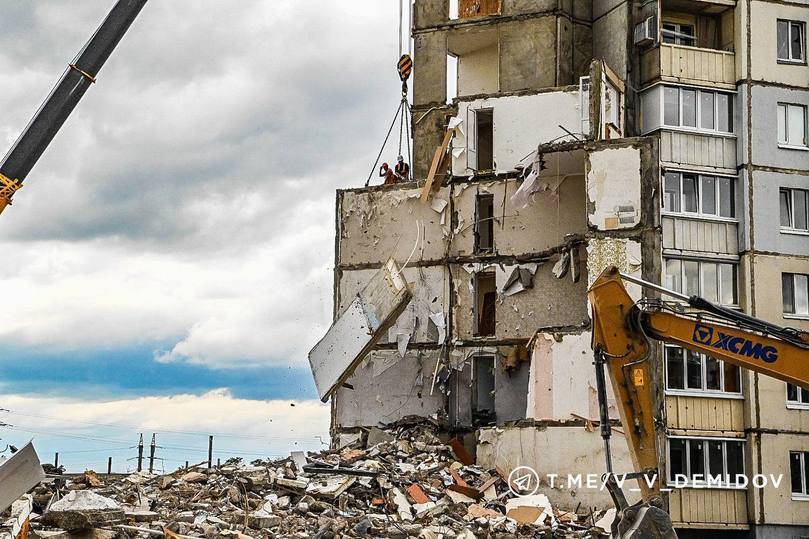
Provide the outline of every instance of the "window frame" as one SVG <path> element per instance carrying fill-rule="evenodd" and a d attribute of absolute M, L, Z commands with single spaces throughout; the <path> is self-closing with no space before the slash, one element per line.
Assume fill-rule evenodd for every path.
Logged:
<path fill-rule="evenodd" d="M 809 501 L 809 478 L 807 472 L 806 460 L 809 460 L 809 452 L 800 450 L 790 450 L 788 453 L 788 466 L 790 478 L 790 489 L 791 499 L 795 501 Z M 791 477 L 791 456 L 794 454 L 800 454 L 800 459 L 801 477 L 802 489 L 802 493 L 797 493 L 792 490 Z"/>
<path fill-rule="evenodd" d="M 735 124 L 734 119 L 735 105 L 734 96 L 736 92 L 720 90 L 714 90 L 688 86 L 667 84 L 661 85 L 660 98 L 660 128 L 690 132 L 704 133 L 728 137 L 735 137 Z M 666 89 L 676 89 L 678 94 L 678 125 L 667 124 L 665 120 L 665 97 Z M 683 125 L 683 90 L 695 92 L 695 126 Z M 714 93 L 713 106 L 713 112 L 714 128 L 701 128 L 702 113 L 702 93 Z M 719 130 L 719 95 L 726 95 L 728 99 L 728 118 L 730 125 L 730 131 Z"/>
<path fill-rule="evenodd" d="M 777 104 L 777 133 L 776 140 L 778 148 L 809 151 L 809 126 L 807 120 L 809 106 L 799 103 L 779 102 Z M 803 126 L 803 139 L 802 143 L 795 143 L 789 140 L 789 136 L 790 130 L 789 125 L 789 108 L 798 108 L 802 110 Z M 787 138 L 783 143 L 780 139 L 780 128 L 781 108 L 784 107 L 784 130 Z"/>
<path fill-rule="evenodd" d="M 677 486 L 672 475 L 671 440 L 682 440 L 686 441 L 685 447 L 686 463 L 685 475 L 689 477 L 685 484 L 686 487 L 708 489 L 745 490 L 747 486 L 728 481 L 723 481 L 718 484 L 708 484 L 707 480 L 695 481 L 691 477 L 691 456 L 690 445 L 693 440 L 703 443 L 703 467 L 706 473 L 710 466 L 709 457 L 709 452 L 706 448 L 706 442 L 722 442 L 723 476 L 729 477 L 727 447 L 727 443 L 737 443 L 741 445 L 741 451 L 742 475 L 746 475 L 746 440 L 742 438 L 716 437 L 676 436 L 666 436 L 666 460 L 667 476 L 666 480 L 668 486 Z"/>
<path fill-rule="evenodd" d="M 809 390 L 805 390 L 804 389 L 799 386 L 793 384 L 785 383 L 785 396 L 786 408 L 792 410 L 809 410 L 809 402 L 802 402 L 802 393 L 805 391 L 809 395 Z M 797 400 L 790 400 L 789 395 L 789 385 L 795 386 L 797 393 Z"/>
<path fill-rule="evenodd" d="M 719 304 L 731 308 L 739 308 L 739 273 L 738 271 L 739 263 L 736 261 L 707 259 L 698 259 L 685 257 L 671 256 L 663 256 L 663 282 L 666 282 L 666 274 L 667 265 L 669 260 L 676 260 L 680 262 L 680 290 L 673 289 L 684 294 L 689 293 L 682 290 L 682 284 L 686 282 L 685 275 L 685 266 L 684 262 L 695 262 L 699 264 L 698 295 L 704 297 L 703 269 L 703 264 L 715 264 L 717 267 L 717 299 L 722 298 L 723 292 L 720 265 L 728 265 L 733 267 L 736 287 L 735 294 L 735 303 L 729 304 L 725 304 L 720 301 L 715 302 Z"/>
<path fill-rule="evenodd" d="M 781 232 L 785 233 L 809 235 L 809 190 L 807 189 L 788 187 L 780 187 L 778 192 L 779 202 L 779 224 Z M 802 192 L 806 200 L 807 214 L 806 218 L 807 222 L 807 228 L 805 229 L 795 227 L 795 192 Z M 788 193 L 788 209 L 790 224 L 791 225 L 787 226 L 780 224 L 781 200 L 781 196 L 784 192 Z"/>
<path fill-rule="evenodd" d="M 672 45 L 690 47 L 697 47 L 698 40 L 697 31 L 697 25 L 692 22 L 685 22 L 668 19 L 663 19 L 661 22 L 661 43 Z M 674 32 L 680 35 L 672 36 L 675 40 L 673 43 L 667 42 L 665 40 L 667 30 L 665 28 L 666 25 L 671 25 L 675 26 Z M 691 43 L 683 43 L 679 41 L 686 39 L 680 36 L 688 36 L 682 32 L 682 27 L 690 27 L 692 31 L 692 35 L 690 37 Z"/>
<path fill-rule="evenodd" d="M 792 277 L 792 296 L 793 310 L 795 310 L 796 298 L 795 276 L 798 275 L 806 278 L 808 283 L 807 290 L 807 303 L 809 303 L 809 274 L 790 272 L 782 272 L 782 316 L 786 319 L 805 320 L 809 320 L 809 311 L 806 313 L 786 312 L 783 300 L 783 282 L 784 276 L 788 275 Z"/>
<path fill-rule="evenodd" d="M 703 353 L 699 353 L 701 368 L 701 389 L 689 388 L 687 378 L 687 350 L 677 345 L 664 344 L 664 355 L 665 395 L 677 395 L 734 399 L 744 400 L 741 367 L 736 366 L 739 374 L 739 392 L 727 391 L 725 388 L 725 361 L 711 356 L 714 360 L 718 361 L 720 366 L 720 385 L 722 389 L 718 390 L 710 389 L 706 389 L 707 379 L 707 355 Z M 669 364 L 668 349 L 679 349 L 683 351 L 682 363 L 683 361 L 684 388 L 669 388 Z"/>
<path fill-rule="evenodd" d="M 735 223 L 739 222 L 737 207 L 738 181 L 738 176 L 723 174 L 704 174 L 687 170 L 671 169 L 664 169 L 662 176 L 662 188 L 663 196 L 661 199 L 661 213 L 664 215 L 688 217 L 698 218 L 702 220 L 708 220 Z M 720 182 L 716 180 L 714 189 L 717 208 L 717 214 L 713 214 L 703 213 L 703 189 L 702 187 L 704 178 L 722 178 L 729 179 L 732 183 L 732 187 L 733 195 L 731 200 L 734 217 L 727 217 L 719 215 L 720 197 Z M 691 212 L 683 210 L 683 175 L 693 175 L 697 177 L 697 212 Z M 664 204 L 667 192 L 666 187 L 666 173 L 673 173 L 679 175 L 679 203 L 680 211 L 674 211 L 666 208 Z"/>
<path fill-rule="evenodd" d="M 779 64 L 796 65 L 807 65 L 806 54 L 806 22 L 799 20 L 778 18 L 776 22 L 776 59 Z M 778 23 L 786 23 L 788 31 L 787 38 L 787 45 L 788 58 L 783 58 L 779 56 L 778 45 Z M 792 37 L 793 25 L 800 27 L 800 48 L 802 57 L 797 59 L 792 57 Z"/>

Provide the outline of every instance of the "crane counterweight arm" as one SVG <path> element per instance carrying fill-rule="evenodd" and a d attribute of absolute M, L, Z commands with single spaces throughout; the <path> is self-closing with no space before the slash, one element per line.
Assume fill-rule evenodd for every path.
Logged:
<path fill-rule="evenodd" d="M 104 21 L 75 59 L 69 65 L 62 77 L 36 113 L 15 143 L 0 163 L 0 214 L 11 202 L 12 196 L 21 186 L 28 174 L 95 79 L 99 71 L 148 0 L 118 0 Z"/>

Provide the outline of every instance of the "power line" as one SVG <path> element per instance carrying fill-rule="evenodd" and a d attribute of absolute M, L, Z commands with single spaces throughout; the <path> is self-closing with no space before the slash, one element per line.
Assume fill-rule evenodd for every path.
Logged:
<path fill-rule="evenodd" d="M 165 433 L 187 435 L 195 435 L 204 436 L 213 435 L 219 437 L 225 437 L 245 439 L 260 439 L 272 441 L 277 440 L 288 440 L 291 438 L 283 438 L 276 436 L 250 435 L 227 433 L 208 432 L 171 429 L 154 429 L 148 426 L 119 423 L 104 423 L 73 419 L 69 419 L 52 416 L 23 412 L 2 408 L 0 408 L 0 412 L 5 412 L 14 415 L 59 421 L 69 423 L 76 423 L 94 426 L 101 426 L 113 428 L 129 429 L 137 431 L 144 430 L 151 430 L 157 433 Z M 301 440 L 309 438 L 297 438 Z"/>

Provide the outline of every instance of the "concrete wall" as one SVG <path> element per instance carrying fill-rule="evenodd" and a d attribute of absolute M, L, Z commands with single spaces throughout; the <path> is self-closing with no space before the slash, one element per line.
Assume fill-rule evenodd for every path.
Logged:
<path fill-rule="evenodd" d="M 338 265 L 383 264 L 391 256 L 402 262 L 406 260 L 419 238 L 418 233 L 424 238 L 413 256 L 412 262 L 442 259 L 445 252 L 444 227 L 449 227 L 449 211 L 438 212 L 429 205 L 419 202 L 420 190 L 414 183 L 412 187 L 393 189 L 384 188 L 371 190 L 338 191 Z M 449 190 L 443 187 L 435 195 L 435 199 L 447 199 Z"/>
<path fill-rule="evenodd" d="M 804 175 L 775 172 L 755 171 L 754 176 L 755 180 L 753 190 L 755 221 L 755 246 L 757 250 L 768 252 L 792 255 L 809 255 L 809 236 L 792 233 L 786 233 L 781 231 L 779 218 L 780 214 L 779 188 L 783 187 L 809 189 L 809 172 Z"/>
<path fill-rule="evenodd" d="M 781 325 L 794 327 L 809 332 L 809 320 L 801 320 L 784 317 L 783 310 L 781 288 L 781 274 L 785 272 L 809 274 L 809 256 L 798 257 L 788 256 L 778 256 L 755 254 L 753 261 L 755 272 L 755 292 L 756 316 L 765 320 Z M 742 260 L 749 266 L 751 255 L 745 255 Z"/>
<path fill-rule="evenodd" d="M 502 91 L 510 91 L 557 86 L 556 68 L 557 34 L 557 18 L 548 16 L 525 21 L 511 21 L 500 24 L 500 87 Z"/>
<path fill-rule="evenodd" d="M 637 227 L 641 222 L 641 195 L 642 177 L 640 148 L 628 146 L 613 146 L 590 152 L 587 157 L 587 179 L 588 225 L 604 230 L 612 230 Z"/>
<path fill-rule="evenodd" d="M 516 208 L 509 200 L 519 186 L 517 180 L 461 184 L 453 187 L 453 202 L 458 232 L 454 234 L 450 251 L 451 256 L 469 256 L 474 254 L 474 228 L 476 199 L 478 194 L 492 193 L 496 219 L 494 223 L 494 242 L 495 254 L 509 256 L 542 252 L 565 242 L 565 234 L 586 233 L 584 187 L 583 177 L 568 177 L 552 191 L 536 193 L 533 203 L 524 208 Z"/>
<path fill-rule="evenodd" d="M 574 133 L 581 132 L 578 88 L 571 88 L 562 91 L 558 90 L 527 95 L 496 97 L 458 102 L 458 116 L 462 122 L 452 143 L 453 150 L 452 169 L 454 174 L 460 176 L 469 175 L 473 172 L 467 169 L 467 137 L 469 133 L 468 122 L 474 117 L 468 113 L 468 109 L 493 109 L 494 125 L 494 155 L 495 169 L 499 172 L 506 172 L 514 169 L 515 165 L 539 145 L 565 135 L 564 131 L 557 126 L 561 125 Z"/>
<path fill-rule="evenodd" d="M 612 507 L 612 502 L 606 490 L 595 488 L 586 488 L 586 474 L 593 474 L 596 479 L 606 471 L 603 442 L 597 428 L 591 433 L 583 427 L 507 427 L 503 429 L 484 429 L 479 433 L 477 451 L 477 463 L 484 467 L 500 466 L 507 474 L 519 466 L 531 466 L 538 474 L 541 481 L 540 492 L 547 495 L 554 506 L 563 510 L 575 510 L 579 503 L 584 507 Z M 632 466 L 625 439 L 615 432 L 611 446 L 614 469 L 621 472 L 631 470 Z M 581 487 L 567 488 L 567 474 L 585 476 Z M 550 487 L 549 473 L 560 476 L 554 481 L 554 488 Z M 625 493 L 632 504 L 638 496 L 632 492 Z"/>
<path fill-rule="evenodd" d="M 496 331 L 495 340 L 516 339 L 530 339 L 537 327 L 583 325 L 588 319 L 586 304 L 586 280 L 582 277 L 578 283 L 573 282 L 570 275 L 558 280 L 551 271 L 558 258 L 558 254 L 538 266 L 533 278 L 533 288 L 507 297 L 501 293 L 503 286 L 513 270 L 514 266 L 502 264 L 469 264 L 452 266 L 452 279 L 457 300 L 453 308 L 453 336 L 464 341 L 474 339 L 474 274 L 478 271 L 495 270 L 498 289 L 498 300 L 496 308 Z M 583 249 L 578 249 L 583 268 L 586 255 Z M 476 339 L 482 342 L 493 339 L 484 337 Z"/>
<path fill-rule="evenodd" d="M 380 344 L 397 343 L 397 334 L 410 335 L 410 343 L 430 343 L 438 345 L 439 330 L 430 319 L 430 314 L 441 313 L 448 314 L 449 281 L 446 269 L 440 266 L 408 267 L 402 273 L 410 286 L 413 296 L 410 302 L 386 336 L 380 340 Z M 339 305 L 341 311 L 351 303 L 355 296 L 368 282 L 378 270 L 374 269 L 343 270 L 339 284 Z"/>
<path fill-rule="evenodd" d="M 783 480 L 779 488 L 769 487 L 755 493 L 762 497 L 754 505 L 752 516 L 757 520 L 761 519 L 770 524 L 777 524 L 801 526 L 802 529 L 781 530 L 782 535 L 774 535 L 774 537 L 797 537 L 809 532 L 809 502 L 792 500 L 790 481 L 789 451 L 809 451 L 809 434 L 794 434 L 778 433 L 778 434 L 761 434 L 760 450 L 756 447 L 756 452 L 760 451 L 761 460 L 765 465 L 761 472 L 765 474 L 783 474 Z"/>
<path fill-rule="evenodd" d="M 444 394 L 439 390 L 430 395 L 430 386 L 434 369 L 440 353 L 438 350 L 409 350 L 403 359 L 396 350 L 377 350 L 370 353 L 368 357 L 347 382 L 353 386 L 354 390 L 343 387 L 337 390 L 333 408 L 335 412 L 334 421 L 337 427 L 373 426 L 382 423 L 390 423 L 409 415 L 429 416 L 444 411 Z"/>
<path fill-rule="evenodd" d="M 753 124 L 752 135 L 753 163 L 757 165 L 790 169 L 799 169 L 805 171 L 809 174 L 809 151 L 782 148 L 778 147 L 778 136 L 777 107 L 778 103 L 788 103 L 809 106 L 809 88 L 802 90 L 798 90 L 756 85 L 752 87 L 752 98 Z M 743 163 L 747 163 L 746 141 L 745 137 L 743 148 L 739 161 Z M 809 85 L 809 74 L 807 80 L 804 84 Z M 745 117 L 747 110 L 744 106 L 743 110 Z"/>
<path fill-rule="evenodd" d="M 620 78 L 626 79 L 628 63 L 627 34 L 632 19 L 630 9 L 630 3 L 619 0 L 599 0 L 593 4 L 593 24 L 592 29 L 594 58 L 605 60 Z"/>
<path fill-rule="evenodd" d="M 413 106 L 429 104 L 445 104 L 447 95 L 447 48 L 445 32 L 430 32 L 421 34 L 417 34 L 414 39 Z"/>
<path fill-rule="evenodd" d="M 751 15 L 753 23 L 753 29 L 751 37 L 751 57 L 752 69 L 751 73 L 754 80 L 760 80 L 796 86 L 805 87 L 809 78 L 809 70 L 804 59 L 803 65 L 781 64 L 777 62 L 777 19 L 797 20 L 802 21 L 809 26 L 809 10 L 803 5 L 780 3 L 769 1 L 754 0 L 751 4 Z M 746 69 L 742 72 L 746 75 Z"/>
<path fill-rule="evenodd" d="M 458 96 L 462 96 L 489 93 L 495 93 L 499 91 L 499 45 L 496 43 L 489 46 L 458 56 L 457 79 L 457 90 Z"/>

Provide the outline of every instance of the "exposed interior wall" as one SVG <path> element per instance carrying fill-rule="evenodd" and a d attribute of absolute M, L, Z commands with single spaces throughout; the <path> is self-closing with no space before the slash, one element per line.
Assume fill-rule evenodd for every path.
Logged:
<path fill-rule="evenodd" d="M 509 200 L 521 184 L 516 180 L 505 180 L 464 184 L 453 186 L 454 217 L 457 231 L 453 237 L 450 252 L 451 256 L 470 256 L 475 254 L 475 210 L 476 198 L 482 194 L 491 194 L 493 198 L 494 216 L 493 237 L 494 253 L 507 256 L 542 252 L 564 243 L 566 234 L 582 234 L 586 231 L 583 176 L 572 176 L 560 182 L 555 178 L 549 178 L 549 182 L 554 188 L 536 194 L 532 203 L 524 208 L 517 208 Z"/>
<path fill-rule="evenodd" d="M 457 107 L 451 106 L 422 105 L 412 107 L 413 128 L 413 159 L 412 174 L 414 179 L 423 180 L 427 177 L 436 149 L 442 142 L 446 129 L 448 118 L 457 115 Z M 447 170 L 438 169 L 437 179 L 443 180 L 446 176 Z"/>
<path fill-rule="evenodd" d="M 474 50 L 458 56 L 458 74 L 457 87 L 459 96 L 499 92 L 499 44 L 495 42 L 485 47 Z"/>
<path fill-rule="evenodd" d="M 536 335 L 531 352 L 531 363 L 528 400 L 528 417 L 539 420 L 549 420 L 560 421 L 586 418 L 597 421 L 599 417 L 599 410 L 591 344 L 591 335 L 590 331 L 576 332 L 570 330 L 562 332 L 541 332 Z M 607 378 L 607 390 L 610 418 L 619 419 L 619 414 L 615 404 L 609 378 Z"/>
<path fill-rule="evenodd" d="M 469 123 L 474 116 L 469 110 L 490 109 L 494 110 L 494 153 L 495 171 L 502 172 L 513 170 L 515 166 L 539 145 L 567 135 L 560 125 L 574 133 L 581 133 L 581 117 L 579 109 L 579 96 L 578 87 L 570 87 L 563 90 L 558 89 L 529 95 L 494 97 L 458 102 L 458 116 L 462 122 L 452 142 L 452 169 L 454 175 L 463 176 L 473 174 L 467 167 L 467 145 L 475 146 L 474 135 L 470 135 Z"/>
<path fill-rule="evenodd" d="M 350 190 L 338 192 L 339 215 L 338 222 L 338 265 L 382 264 L 392 256 L 401 261 L 406 260 L 418 240 L 419 245 L 411 261 L 441 260 L 445 254 L 444 232 L 449 226 L 449 211 L 438 212 L 432 206 L 419 202 L 420 189 L 414 186 L 398 189 Z M 448 199 L 449 188 L 441 188 L 435 195 L 436 199 Z M 425 239 L 419 242 L 419 235 Z"/>
<path fill-rule="evenodd" d="M 636 147 L 626 146 L 624 147 L 609 147 L 588 153 L 587 180 L 588 210 L 588 220 L 589 224 L 602 230 L 612 230 L 632 228 L 641 223 L 641 149 Z"/>
<path fill-rule="evenodd" d="M 586 283 L 583 277 L 574 283 L 570 273 L 560 280 L 553 274 L 552 267 L 558 261 L 559 255 L 554 255 L 549 260 L 538 265 L 532 279 L 532 288 L 510 296 L 504 295 L 502 288 L 514 269 L 515 265 L 478 263 L 474 264 L 453 265 L 451 269 L 456 301 L 453 307 L 453 333 L 458 339 L 466 341 L 475 339 L 475 297 L 474 276 L 476 272 L 494 269 L 496 273 L 499 293 L 496 308 L 496 340 L 515 339 L 530 339 L 537 327 L 550 326 L 577 326 L 585 324 L 588 318 L 586 306 Z M 584 249 L 576 249 L 582 268 L 586 262 Z M 522 266 L 533 270 L 533 263 L 527 263 Z"/>
<path fill-rule="evenodd" d="M 343 387 L 338 389 L 334 398 L 334 424 L 339 428 L 377 425 L 381 423 L 390 423 L 409 415 L 429 416 L 444 413 L 444 394 L 440 391 L 435 391 L 430 395 L 431 382 L 436 363 L 440 356 L 440 350 L 408 350 L 403 359 L 397 350 L 373 350 L 347 383 L 354 389 Z"/>
<path fill-rule="evenodd" d="M 448 312 L 448 291 L 449 283 L 447 271 L 443 265 L 417 267 L 411 266 L 404 269 L 403 274 L 410 287 L 413 297 L 395 323 L 388 331 L 387 335 L 380 340 L 380 344 L 397 344 L 397 335 L 409 335 L 408 343 L 430 343 L 438 345 L 439 329 L 430 317 L 440 313 L 444 315 L 444 321 Z M 374 269 L 343 270 L 339 283 L 340 311 L 348 306 L 357 294 L 378 270 Z"/>
<path fill-rule="evenodd" d="M 507 474 L 519 466 L 530 466 L 538 473 L 541 482 L 540 491 L 548 496 L 554 507 L 564 510 L 575 510 L 577 506 L 586 507 L 602 507 L 613 506 L 606 489 L 586 488 L 586 474 L 593 474 L 595 480 L 606 471 L 603 442 L 597 429 L 591 432 L 584 427 L 518 427 L 483 429 L 478 434 L 477 463 L 484 467 L 500 466 Z M 631 470 L 632 466 L 625 438 L 616 433 L 612 438 L 611 449 L 614 469 L 618 471 Z M 583 475 L 582 487 L 568 488 L 567 475 Z M 625 492 L 630 503 L 635 503 L 637 495 L 632 492 Z M 550 486 L 549 474 L 557 474 L 553 489 Z"/>

